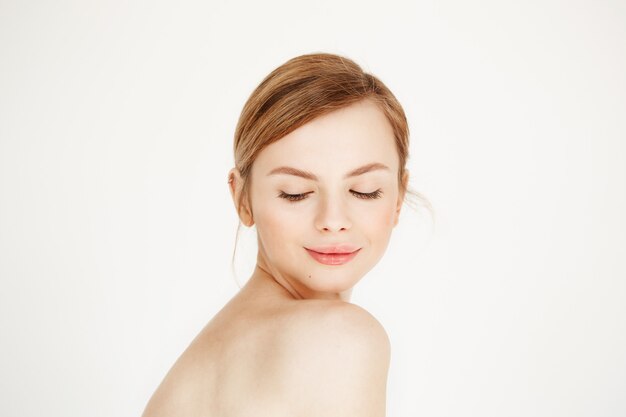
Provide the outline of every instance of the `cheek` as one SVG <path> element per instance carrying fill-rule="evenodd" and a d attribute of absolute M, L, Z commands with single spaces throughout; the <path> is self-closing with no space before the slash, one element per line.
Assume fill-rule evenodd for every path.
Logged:
<path fill-rule="evenodd" d="M 394 222 L 395 204 L 392 202 L 386 202 L 383 204 L 378 204 L 364 211 L 359 216 L 359 223 L 362 228 L 375 232 L 383 232 L 393 228 Z"/>
<path fill-rule="evenodd" d="M 299 237 L 301 238 L 303 234 L 302 228 L 303 224 L 301 217 L 287 210 L 280 210 L 280 207 L 267 205 L 266 207 L 259 207 L 259 210 L 255 212 L 255 220 L 257 232 L 263 242 L 266 249 L 275 248 L 279 248 L 285 246 L 290 242 L 297 241 Z"/>
<path fill-rule="evenodd" d="M 393 230 L 395 218 L 394 219 L 395 204 L 382 204 L 374 210 L 369 212 L 369 216 L 360 220 L 361 229 L 366 236 L 375 251 L 384 251 L 388 244 Z"/>

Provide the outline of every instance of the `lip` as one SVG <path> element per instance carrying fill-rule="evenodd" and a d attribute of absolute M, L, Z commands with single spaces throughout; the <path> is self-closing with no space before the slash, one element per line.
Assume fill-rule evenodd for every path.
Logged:
<path fill-rule="evenodd" d="M 309 247 L 305 249 L 307 249 L 318 253 L 325 254 L 347 254 L 352 253 L 360 249 L 360 248 L 353 245 L 347 244 L 337 244 L 333 245 L 314 247 Z"/>
<path fill-rule="evenodd" d="M 342 265 L 347 263 L 353 259 L 357 255 L 361 248 L 348 252 L 345 248 L 341 249 L 336 248 L 331 250 L 340 250 L 344 251 L 335 253 L 331 252 L 318 252 L 309 248 L 305 248 L 312 258 L 313 258 L 320 263 L 326 265 Z M 328 250 L 328 248 L 324 248 L 323 250 Z"/>

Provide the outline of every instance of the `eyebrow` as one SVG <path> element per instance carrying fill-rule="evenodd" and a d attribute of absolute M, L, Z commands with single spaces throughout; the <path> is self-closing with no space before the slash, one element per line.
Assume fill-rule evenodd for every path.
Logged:
<path fill-rule="evenodd" d="M 268 174 L 268 176 L 272 175 L 283 174 L 298 176 L 307 179 L 315 181 L 319 180 L 317 176 L 307 171 L 302 170 L 295 168 L 286 166 L 283 166 L 272 169 Z M 381 163 L 376 162 L 370 163 L 355 169 L 347 173 L 344 177 L 345 179 L 363 174 L 371 171 L 378 170 L 391 170 L 387 166 Z"/>

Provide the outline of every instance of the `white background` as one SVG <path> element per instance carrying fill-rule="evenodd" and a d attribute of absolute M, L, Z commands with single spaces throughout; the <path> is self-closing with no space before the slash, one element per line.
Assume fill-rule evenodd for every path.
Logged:
<path fill-rule="evenodd" d="M 234 277 L 230 265 L 237 223 L 226 181 L 233 162 L 231 138 L 244 101 L 265 75 L 291 57 L 319 50 L 347 55 L 389 85 L 408 113 L 412 137 L 410 168 L 412 188 L 428 196 L 437 217 L 405 207 L 385 257 L 358 285 L 351 300 L 372 312 L 387 329 L 393 346 L 388 388 L 388 416 L 564 416 L 626 416 L 626 4 L 621 1 L 514 1 L 316 2 L 271 1 L 242 3 L 221 1 L 0 1 L 0 416 L 138 416 L 165 373 L 204 324 L 238 291 L 255 256 L 253 230 L 241 233 Z"/>

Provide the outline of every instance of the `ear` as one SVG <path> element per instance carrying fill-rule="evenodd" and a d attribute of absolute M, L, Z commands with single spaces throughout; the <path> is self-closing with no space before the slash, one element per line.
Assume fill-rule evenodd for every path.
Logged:
<path fill-rule="evenodd" d="M 399 220 L 400 213 L 403 205 L 404 199 L 408 185 L 409 175 L 409 170 L 405 169 L 405 171 L 402 180 L 403 187 L 401 188 L 405 191 L 399 192 L 394 218 L 394 228 L 398 224 Z"/>
<path fill-rule="evenodd" d="M 241 222 L 248 227 L 251 227 L 254 223 L 251 209 L 248 204 L 248 199 L 246 198 L 242 199 L 241 207 L 238 207 L 238 203 L 241 196 L 243 183 L 242 178 L 238 169 L 233 168 L 229 171 L 228 178 L 229 189 L 237 212 Z"/>

